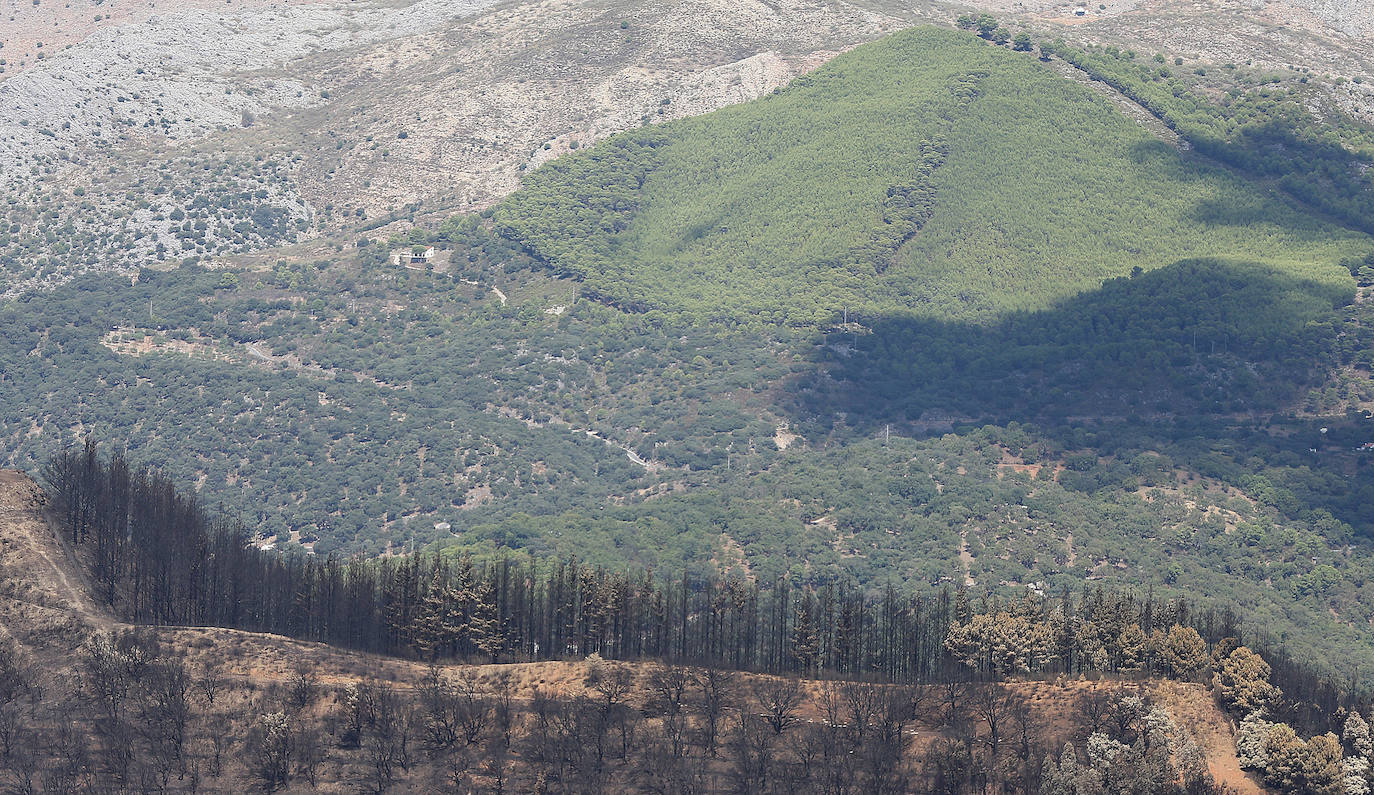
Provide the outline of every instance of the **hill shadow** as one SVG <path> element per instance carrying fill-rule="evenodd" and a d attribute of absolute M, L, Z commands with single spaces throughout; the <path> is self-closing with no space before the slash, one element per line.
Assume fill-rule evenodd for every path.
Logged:
<path fill-rule="evenodd" d="M 1231 140 L 1222 140 L 1203 135 L 1194 135 L 1189 138 L 1199 152 L 1253 177 L 1272 180 L 1274 185 L 1296 200 L 1352 228 L 1374 234 L 1374 186 L 1365 175 L 1371 163 L 1369 154 L 1351 151 L 1333 138 L 1319 134 L 1311 124 L 1292 118 L 1270 118 L 1262 122 L 1243 125 Z"/>
<path fill-rule="evenodd" d="M 1254 471 L 1245 458 L 1259 455 L 1266 464 L 1313 474 L 1311 487 L 1300 494 L 1302 511 L 1321 506 L 1368 535 L 1374 535 L 1374 467 L 1358 466 L 1349 449 L 1360 444 L 1367 423 L 1293 420 L 1287 416 L 1338 364 L 1342 308 L 1354 298 L 1350 287 L 1298 278 L 1264 265 L 1211 259 L 1195 259 L 1104 283 L 1101 288 L 1064 301 L 1050 309 L 1009 315 L 990 325 L 938 321 L 909 315 L 860 316 L 857 324 L 831 326 L 817 334 L 809 368 L 790 381 L 783 402 L 795 427 L 812 438 L 839 438 L 893 431 L 918 436 L 987 424 L 1030 423 L 1064 451 L 1109 444 L 1124 449 L 1187 449 L 1175 458 L 1206 474 L 1236 480 Z M 1309 448 L 1325 444 L 1334 455 L 1314 455 Z M 1318 425 L 1331 425 L 1331 436 L 1316 436 Z M 1275 433 L 1273 421 L 1287 427 Z"/>
<path fill-rule="evenodd" d="M 1130 147 L 1128 157 L 1135 166 L 1148 171 L 1148 178 L 1188 184 L 1212 181 L 1224 177 L 1249 183 L 1243 191 L 1231 191 L 1198 201 L 1188 214 L 1190 219 L 1210 227 L 1275 227 L 1307 243 L 1330 238 L 1331 223 L 1367 233 L 1374 230 L 1357 203 L 1368 200 L 1358 183 L 1359 159 L 1348 152 L 1343 156 L 1302 144 L 1291 134 L 1285 138 L 1294 157 L 1310 164 L 1312 171 L 1305 175 L 1346 174 L 1341 196 L 1314 196 L 1304 194 L 1289 172 L 1277 168 L 1248 149 L 1211 142 L 1205 154 L 1200 151 L 1182 152 L 1160 140 L 1141 141 Z"/>
<path fill-rule="evenodd" d="M 1194 258 L 1130 277 L 1118 278 L 1046 310 L 1011 314 L 991 325 L 951 322 L 898 314 L 858 318 L 858 324 L 832 326 L 821 332 L 812 351 L 815 368 L 797 379 L 791 391 L 797 411 L 814 424 L 842 411 L 849 422 L 891 422 L 894 416 L 919 424 L 919 416 L 932 412 L 975 420 L 1058 422 L 1077 416 L 1174 415 L 1182 413 L 1273 412 L 1285 407 L 1297 391 L 1324 374 L 1322 363 L 1335 331 L 1336 310 L 1354 297 L 1350 288 L 1295 277 L 1261 264 Z"/>

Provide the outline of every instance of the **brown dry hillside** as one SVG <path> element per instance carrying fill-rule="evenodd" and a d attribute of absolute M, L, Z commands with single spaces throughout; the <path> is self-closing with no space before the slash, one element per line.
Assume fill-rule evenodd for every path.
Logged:
<path fill-rule="evenodd" d="M 41 489 L 23 473 L 0 469 L 0 595 L 0 631 L 35 653 L 68 652 L 93 628 L 109 628 L 113 620 L 95 606 L 69 550 L 46 517 L 47 500 Z"/>
<path fill-rule="evenodd" d="M 188 707 L 175 764 L 157 740 L 170 717 L 147 706 L 164 703 L 158 689 L 125 682 L 123 718 L 104 718 L 102 695 L 118 691 L 93 673 L 90 637 L 135 632 L 94 603 L 71 547 L 54 530 L 43 491 L 23 473 L 0 470 L 0 630 L 16 644 L 20 670 L 36 688 L 15 736 L 37 738 L 26 751 L 5 751 L 10 782 L 93 783 L 114 775 L 127 787 L 138 778 L 170 791 L 237 792 L 264 785 L 259 765 L 264 723 L 279 712 L 293 725 L 286 779 L 273 786 L 291 791 L 534 791 L 581 791 L 572 777 L 557 787 L 529 771 L 545 761 L 533 740 L 543 726 L 576 726 L 578 703 L 590 712 L 612 701 L 633 724 L 628 735 L 609 733 L 619 742 L 645 742 L 649 759 L 672 728 L 660 708 L 663 683 L 673 669 L 695 682 L 702 672 L 660 665 L 587 660 L 432 668 L 420 663 L 353 652 L 279 636 L 216 628 L 140 628 L 139 652 L 112 656 L 123 661 L 141 655 L 144 674 L 161 682 L 159 671 L 184 670 L 181 693 Z M 1085 705 L 1138 696 L 1171 712 L 1182 735 L 1202 749 L 1216 782 L 1239 792 L 1261 792 L 1237 765 L 1233 726 L 1201 685 L 1164 681 L 1101 681 L 1061 678 L 991 685 L 1023 706 L 1038 758 L 1084 736 Z M 920 706 L 906 729 L 906 791 L 918 791 L 930 775 L 923 761 L 954 737 L 961 724 L 969 737 L 987 739 L 972 707 L 977 690 L 963 691 L 964 713 L 945 704 L 953 697 L 942 685 L 904 690 Z M 456 704 L 467 694 L 489 705 L 477 739 L 440 752 L 426 708 L 426 678 L 448 680 Z M 799 752 L 783 740 L 833 732 L 824 705 L 841 697 L 845 683 L 801 681 L 794 726 L 773 745 L 780 756 Z M 700 792 L 727 789 L 736 765 L 723 739 L 720 755 L 700 759 Z M 779 679 L 760 675 L 738 675 L 733 685 L 740 699 L 724 711 L 724 726 L 742 710 L 759 710 L 759 693 Z M 402 738 L 398 749 L 347 728 L 360 693 L 373 693 L 372 732 Z M 603 779 L 599 791 L 640 791 L 640 772 Z M 501 744 L 500 703 L 511 709 L 511 734 L 525 739 Z M 110 749 L 128 743 L 126 770 L 112 771 Z M 389 699 L 412 710 L 395 724 L 385 723 Z M 611 695 L 604 683 L 619 679 L 624 689 Z M 75 737 L 64 726 L 81 727 Z"/>

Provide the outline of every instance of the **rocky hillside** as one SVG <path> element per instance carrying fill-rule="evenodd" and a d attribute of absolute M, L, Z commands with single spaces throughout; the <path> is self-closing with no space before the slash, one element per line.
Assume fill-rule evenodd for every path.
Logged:
<path fill-rule="evenodd" d="M 39 48 L 21 35 L 0 40 L 6 71 L 0 75 L 0 173 L 11 202 L 9 231 L 0 242 L 1 293 L 61 280 L 76 272 L 234 254 L 371 223 L 378 216 L 415 203 L 448 211 L 482 209 L 516 188 L 521 172 L 554 156 L 645 122 L 699 113 L 760 96 L 840 50 L 899 26 L 897 19 L 855 7 L 688 2 L 668 9 L 564 3 L 515 4 L 425 0 L 404 6 L 380 3 L 320 4 L 222 9 L 179 7 L 115 26 L 97 26 L 81 40 Z M 225 194 L 244 197 L 228 206 L 219 202 Z"/>

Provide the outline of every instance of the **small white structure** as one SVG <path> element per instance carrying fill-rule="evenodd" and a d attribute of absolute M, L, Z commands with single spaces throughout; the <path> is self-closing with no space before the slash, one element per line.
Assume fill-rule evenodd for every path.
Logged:
<path fill-rule="evenodd" d="M 1085 7 L 1079 6 L 1081 7 L 1077 7 L 1073 10 L 1073 14 L 1080 17 L 1085 15 L 1087 11 Z"/>
<path fill-rule="evenodd" d="M 423 267 L 432 263 L 435 256 L 435 250 L 434 246 L 429 246 L 418 252 L 414 249 L 399 249 L 391 251 L 391 261 L 393 265 L 416 266 Z"/>

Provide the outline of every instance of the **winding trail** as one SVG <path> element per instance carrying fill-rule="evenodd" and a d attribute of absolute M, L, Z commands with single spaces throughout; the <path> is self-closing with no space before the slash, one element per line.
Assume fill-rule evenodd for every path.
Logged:
<path fill-rule="evenodd" d="M 62 565 L 53 560 L 48 550 L 35 544 L 34 549 L 54 575 L 54 583 L 57 587 L 58 597 L 67 603 L 68 608 L 76 613 L 87 623 L 104 630 L 109 630 L 117 624 L 113 619 L 98 608 L 91 600 L 86 584 L 82 583 L 73 584 L 67 573 L 75 564 Z"/>
<path fill-rule="evenodd" d="M 508 297 L 502 290 L 494 286 L 490 289 L 500 300 L 504 307 L 508 302 Z M 476 281 L 465 278 L 458 278 L 457 281 L 472 286 L 481 286 L 481 283 Z"/>
<path fill-rule="evenodd" d="M 629 447 L 615 442 L 600 435 L 597 431 L 591 430 L 582 431 L 588 436 L 600 440 L 608 446 L 615 447 L 624 451 L 630 461 L 647 469 L 654 469 L 655 465 L 645 460 Z"/>

